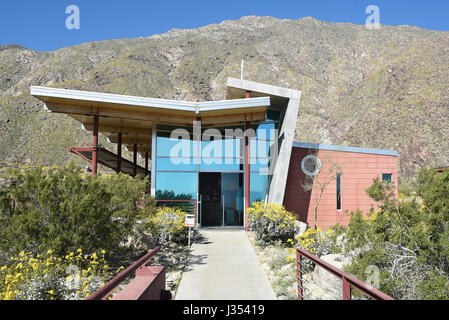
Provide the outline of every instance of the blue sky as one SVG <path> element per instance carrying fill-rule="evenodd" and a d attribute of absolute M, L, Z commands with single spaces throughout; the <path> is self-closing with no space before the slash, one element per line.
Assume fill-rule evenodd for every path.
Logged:
<path fill-rule="evenodd" d="M 377 5 L 380 10 L 380 23 L 387 25 L 412 25 L 428 29 L 449 31 L 449 0 L 369 0 L 296 0 L 290 1 L 278 0 L 274 1 L 250 0 L 185 0 L 181 1 L 175 0 L 156 1 L 150 0 L 129 0 L 125 1 L 111 0 L 53 0 L 20 0 L 8 1 L 0 2 L 0 44 L 18 44 L 38 51 L 49 51 L 86 42 L 111 39 L 144 37 L 159 33 L 163 33 L 174 28 L 194 28 L 231 19 L 238 19 L 243 16 L 251 15 L 272 16 L 279 18 L 297 19 L 307 16 L 312 16 L 317 19 L 332 22 L 348 22 L 364 24 L 367 16 L 364 9 L 369 5 Z M 80 30 L 70 30 L 66 29 L 66 20 L 69 15 L 65 13 L 67 5 L 77 5 L 80 10 Z"/>

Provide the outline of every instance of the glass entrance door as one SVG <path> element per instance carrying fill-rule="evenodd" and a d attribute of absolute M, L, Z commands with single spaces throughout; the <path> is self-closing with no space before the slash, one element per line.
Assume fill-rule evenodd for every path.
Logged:
<path fill-rule="evenodd" d="M 201 226 L 243 226 L 243 173 L 207 172 L 199 172 L 199 179 L 200 213 L 200 220 Z"/>
<path fill-rule="evenodd" d="M 224 225 L 231 226 L 243 226 L 243 173 L 221 173 L 222 204 L 224 213 Z"/>

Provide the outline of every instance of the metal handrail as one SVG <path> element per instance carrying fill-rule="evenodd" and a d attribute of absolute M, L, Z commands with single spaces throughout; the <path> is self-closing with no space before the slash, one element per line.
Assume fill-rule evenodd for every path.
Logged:
<path fill-rule="evenodd" d="M 106 300 L 112 293 L 117 287 L 122 282 L 139 268 L 147 264 L 160 249 L 160 246 L 158 246 L 142 257 L 111 280 L 95 292 L 85 299 L 88 300 Z"/>
<path fill-rule="evenodd" d="M 354 287 L 359 290 L 366 295 L 373 299 L 378 300 L 395 300 L 392 297 L 382 292 L 375 288 L 369 286 L 362 281 L 338 268 L 319 258 L 307 251 L 301 248 L 296 248 L 297 255 L 298 289 L 298 300 L 303 300 L 303 285 L 302 280 L 301 259 L 303 256 L 307 258 L 316 264 L 332 274 L 342 280 L 343 288 L 343 300 L 351 300 L 351 287 Z"/>

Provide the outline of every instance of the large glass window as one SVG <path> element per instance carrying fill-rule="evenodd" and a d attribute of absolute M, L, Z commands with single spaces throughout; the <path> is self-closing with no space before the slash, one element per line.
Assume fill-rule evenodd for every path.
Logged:
<path fill-rule="evenodd" d="M 382 181 L 385 183 L 391 183 L 392 181 L 392 174 L 390 173 L 383 173 L 382 176 Z"/>
<path fill-rule="evenodd" d="M 229 127 L 201 128 L 201 142 L 194 141 L 194 127 L 183 127 L 164 125 L 157 125 L 156 150 L 156 194 L 159 199 L 183 198 L 196 199 L 198 191 L 199 172 L 229 172 L 244 173 L 244 126 L 240 125 Z M 268 109 L 265 121 L 251 124 L 251 128 L 255 130 L 256 137 L 250 139 L 250 202 L 263 201 L 266 197 L 268 185 L 271 178 L 269 168 L 273 156 L 277 155 L 276 151 L 278 135 L 279 122 L 281 118 L 281 111 Z M 177 129 L 176 140 L 171 139 L 172 132 Z"/>
<path fill-rule="evenodd" d="M 266 118 L 264 122 L 252 124 L 252 128 L 256 131 L 256 137 L 251 139 L 250 140 L 250 203 L 257 201 L 265 201 L 268 188 L 268 184 L 271 178 L 270 165 L 273 161 L 273 157 L 277 157 L 277 153 L 278 143 L 277 145 L 279 123 L 281 116 L 281 112 L 273 109 L 267 109 Z"/>
<path fill-rule="evenodd" d="M 156 198 L 159 199 L 169 200 L 170 199 L 196 199 L 197 195 L 198 185 L 198 176 L 196 172 L 156 172 Z"/>
<path fill-rule="evenodd" d="M 250 204 L 251 204 L 255 201 L 265 201 L 268 183 L 269 179 L 269 175 L 260 174 L 256 172 L 251 172 L 250 175 Z"/>
<path fill-rule="evenodd" d="M 197 171 L 197 165 L 193 162 L 192 158 L 169 157 L 158 157 L 156 163 L 157 172 L 158 171 Z"/>
<path fill-rule="evenodd" d="M 341 198 L 341 174 L 337 174 L 336 178 L 337 192 L 337 210 L 341 210 L 342 209 Z"/>
<path fill-rule="evenodd" d="M 243 126 L 234 126 L 236 127 L 210 128 L 202 130 L 201 153 L 201 162 L 200 171 L 212 171 L 216 170 L 220 171 L 220 169 L 215 166 L 219 165 L 224 165 L 223 168 L 232 168 L 228 165 L 233 164 L 232 170 L 243 170 L 239 166 L 243 161 L 242 144 L 243 130 Z"/>
<path fill-rule="evenodd" d="M 238 164 L 214 163 L 210 163 L 209 161 L 215 160 L 220 161 L 223 159 L 203 159 L 203 160 L 199 167 L 199 170 L 205 172 L 213 172 L 234 171 L 242 171 L 243 169 L 243 164 Z"/>
<path fill-rule="evenodd" d="M 198 165 L 194 162 L 194 141 L 191 140 L 191 134 L 192 128 L 185 127 L 181 128 L 163 125 L 158 125 L 158 129 L 156 143 L 156 198 L 165 200 L 182 199 L 196 199 L 197 195 L 198 185 L 197 169 Z M 176 136 L 177 139 L 171 139 L 171 132 L 176 129 L 182 129 L 178 132 L 185 134 Z M 181 139 L 186 137 L 189 139 Z"/>
<path fill-rule="evenodd" d="M 253 158 L 259 158 L 270 157 L 271 154 L 273 154 L 274 150 L 272 150 L 275 146 L 275 141 L 270 141 L 258 139 L 253 138 L 255 139 L 250 139 L 250 157 Z"/>

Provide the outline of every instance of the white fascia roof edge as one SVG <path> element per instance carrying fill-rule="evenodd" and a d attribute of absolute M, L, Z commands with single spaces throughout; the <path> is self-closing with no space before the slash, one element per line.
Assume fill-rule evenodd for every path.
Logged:
<path fill-rule="evenodd" d="M 108 103 L 122 104 L 139 106 L 150 107 L 173 109 L 187 111 L 195 111 L 196 104 L 188 102 L 172 100 L 160 99 L 132 96 L 104 93 L 56 88 L 30 86 L 30 94 L 34 96 L 42 96 L 66 99 L 72 99 Z"/>
<path fill-rule="evenodd" d="M 189 111 L 197 113 L 203 111 L 208 111 L 239 108 L 266 106 L 270 106 L 270 98 L 268 97 L 228 100 L 201 102 L 193 102 L 142 97 L 85 91 L 45 87 L 35 86 L 30 86 L 30 94 L 34 96 L 40 96 L 67 99 L 81 100 L 88 101 L 119 104 L 158 108 L 170 109 L 184 111 Z"/>
<path fill-rule="evenodd" d="M 241 108 L 253 107 L 270 106 L 270 97 L 266 97 L 249 98 L 241 99 L 223 100 L 217 101 L 199 102 L 199 111 L 208 111 L 228 109 Z"/>

